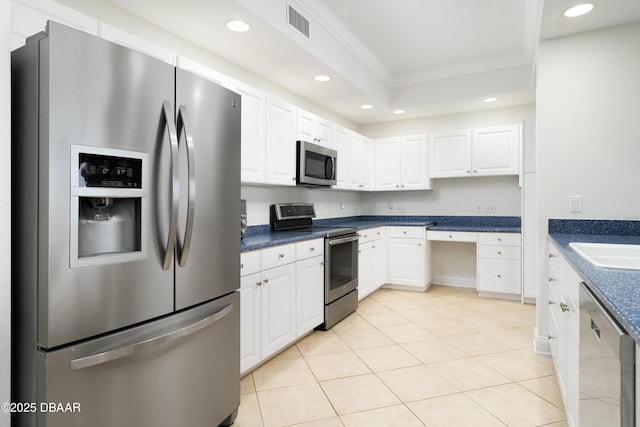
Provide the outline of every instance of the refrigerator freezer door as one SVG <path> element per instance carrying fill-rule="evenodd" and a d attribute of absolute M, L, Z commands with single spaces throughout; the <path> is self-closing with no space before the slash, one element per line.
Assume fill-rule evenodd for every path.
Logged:
<path fill-rule="evenodd" d="M 239 229 L 240 203 L 240 95 L 178 68 L 176 72 L 176 108 L 180 150 L 181 196 L 181 213 L 178 228 L 176 279 L 176 310 L 227 294 L 239 288 L 239 269 L 240 237 Z"/>
<path fill-rule="evenodd" d="M 39 354 L 37 367 L 40 377 L 37 401 L 39 422 L 46 421 L 47 427 L 102 426 L 193 426 L 218 425 L 237 409 L 240 397 L 239 334 L 239 292 L 234 292 L 228 296 L 167 318 L 123 332 L 57 351 Z M 69 412 L 40 411 L 41 402 L 62 404 Z M 73 412 L 74 402 L 81 412 Z"/>
<path fill-rule="evenodd" d="M 19 167 L 25 170 L 25 180 L 17 184 L 20 190 L 38 195 L 37 206 L 24 206 L 22 212 L 39 211 L 20 221 L 21 230 L 38 229 L 37 242 L 24 244 L 24 255 L 38 253 L 37 261 L 32 255 L 24 256 L 22 271 L 37 268 L 37 283 L 23 283 L 19 285 L 37 288 L 37 306 L 31 307 L 37 314 L 38 346 L 52 348 L 160 316 L 174 311 L 173 288 L 173 262 L 166 271 L 162 267 L 167 242 L 171 207 L 171 152 L 163 108 L 167 100 L 173 105 L 174 89 L 174 68 L 160 61 L 103 40 L 52 22 L 49 26 L 47 37 L 40 39 L 37 60 L 33 62 L 39 69 L 39 79 L 32 86 L 34 94 L 23 99 L 38 100 L 38 113 L 21 119 L 28 126 L 40 126 L 40 139 L 20 140 L 18 144 L 39 147 L 39 159 L 24 157 Z M 78 166 L 70 154 L 72 146 L 76 145 L 125 151 L 146 153 L 149 171 L 147 181 L 149 207 L 141 222 L 148 237 L 145 256 L 135 261 L 76 268 L 70 266 L 71 223 L 79 220 L 79 212 L 72 211 L 70 171 Z M 28 78 L 29 73 L 15 73 L 15 79 Z M 30 111 L 17 104 L 16 111 Z"/>

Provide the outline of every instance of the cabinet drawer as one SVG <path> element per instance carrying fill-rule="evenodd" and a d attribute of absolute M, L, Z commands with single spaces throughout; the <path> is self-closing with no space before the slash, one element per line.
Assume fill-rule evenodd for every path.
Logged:
<path fill-rule="evenodd" d="M 442 241 L 469 242 L 477 242 L 477 233 L 473 232 L 465 232 L 445 231 L 427 230 L 427 240 Z"/>
<path fill-rule="evenodd" d="M 294 243 L 281 245 L 261 250 L 261 260 L 262 270 L 273 268 L 290 263 L 294 262 L 296 252 Z"/>
<path fill-rule="evenodd" d="M 372 241 L 381 239 L 385 237 L 385 227 L 376 227 L 378 228 L 365 229 L 358 232 L 360 237 L 359 244 L 363 244 Z"/>
<path fill-rule="evenodd" d="M 387 236 L 391 238 L 423 238 L 425 227 L 401 227 L 391 226 L 387 228 Z"/>
<path fill-rule="evenodd" d="M 490 292 L 520 294 L 521 291 L 520 262 L 521 261 L 517 260 L 480 259 L 478 263 L 478 290 Z"/>
<path fill-rule="evenodd" d="M 521 248 L 518 246 L 485 245 L 484 245 L 478 245 L 478 258 L 503 259 L 508 259 L 519 260 L 521 257 Z"/>
<path fill-rule="evenodd" d="M 313 257 L 318 256 L 322 256 L 324 253 L 324 239 L 320 238 L 321 239 L 316 239 L 299 242 L 295 243 L 296 251 L 296 260 L 302 260 Z"/>
<path fill-rule="evenodd" d="M 240 275 L 244 276 L 258 272 L 261 268 L 261 257 L 260 250 L 254 250 L 256 251 L 245 252 L 241 253 L 240 258 Z"/>
<path fill-rule="evenodd" d="M 518 233 L 492 233 L 482 232 L 478 234 L 478 243 L 482 245 L 501 245 L 516 246 L 520 246 L 521 242 L 521 235 Z"/>

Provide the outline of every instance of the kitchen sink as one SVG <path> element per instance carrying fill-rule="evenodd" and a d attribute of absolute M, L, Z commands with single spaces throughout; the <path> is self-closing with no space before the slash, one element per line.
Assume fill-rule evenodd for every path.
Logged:
<path fill-rule="evenodd" d="M 568 245 L 577 252 L 581 256 L 595 266 L 599 267 L 623 269 L 640 270 L 640 245 L 630 244 L 585 243 L 572 242 Z"/>

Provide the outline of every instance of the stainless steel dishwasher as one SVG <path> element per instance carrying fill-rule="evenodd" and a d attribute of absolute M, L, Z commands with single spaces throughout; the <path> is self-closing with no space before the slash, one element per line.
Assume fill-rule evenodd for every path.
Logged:
<path fill-rule="evenodd" d="M 585 283 L 580 283 L 580 364 L 579 368 L 580 414 L 580 427 L 601 427 L 610 426 L 633 427 L 635 422 L 635 344 L 633 340 L 608 313 Z"/>

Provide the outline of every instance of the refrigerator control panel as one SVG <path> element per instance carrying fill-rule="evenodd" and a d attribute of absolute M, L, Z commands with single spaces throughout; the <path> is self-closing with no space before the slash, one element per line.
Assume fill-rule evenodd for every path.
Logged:
<path fill-rule="evenodd" d="M 140 159 L 101 155 L 90 153 L 79 153 L 78 178 L 79 180 L 78 185 L 82 187 L 107 187 L 130 188 L 142 188 L 142 160 Z"/>

